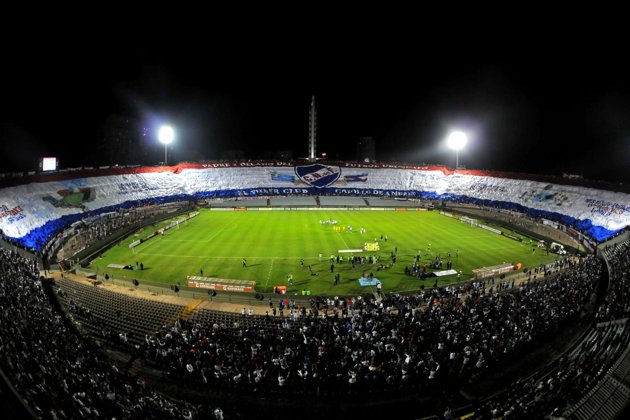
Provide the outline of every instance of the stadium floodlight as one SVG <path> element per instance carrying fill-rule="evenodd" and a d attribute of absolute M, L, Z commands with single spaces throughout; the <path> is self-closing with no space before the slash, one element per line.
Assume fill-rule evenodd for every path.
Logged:
<path fill-rule="evenodd" d="M 160 127 L 158 134 L 158 138 L 160 142 L 164 144 L 165 148 L 165 159 L 164 164 L 167 165 L 167 150 L 168 144 L 172 143 L 174 139 L 174 131 L 172 127 L 168 125 Z"/>
<path fill-rule="evenodd" d="M 456 151 L 456 165 L 455 169 L 459 169 L 459 163 L 458 156 L 459 150 L 463 149 L 467 142 L 467 136 L 464 132 L 458 131 L 452 131 L 448 137 L 447 140 L 448 147 Z"/>

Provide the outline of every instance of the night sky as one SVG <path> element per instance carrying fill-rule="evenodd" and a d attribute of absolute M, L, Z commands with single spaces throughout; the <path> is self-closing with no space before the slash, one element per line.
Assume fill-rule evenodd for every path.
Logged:
<path fill-rule="evenodd" d="M 163 159 L 163 147 L 154 137 L 159 122 L 169 122 L 176 128 L 176 141 L 169 148 L 169 162 L 219 159 L 227 149 L 241 149 L 249 159 L 264 156 L 267 151 L 292 150 L 295 157 L 307 156 L 309 96 L 316 95 L 318 111 L 318 152 L 343 160 L 354 159 L 357 139 L 366 135 L 376 139 L 376 160 L 455 165 L 454 152 L 446 149 L 444 140 L 451 128 L 469 132 L 469 144 L 460 154 L 460 164 L 469 168 L 559 175 L 564 172 L 599 180 L 630 182 L 627 166 L 630 161 L 630 66 L 621 54 L 576 40 L 572 44 L 561 38 L 543 43 L 487 44 L 482 40 L 450 42 L 408 42 L 394 36 L 349 36 L 336 40 L 312 38 L 305 43 L 291 42 L 290 36 L 262 37 L 251 36 L 231 42 L 220 41 L 210 35 L 202 39 L 169 37 L 157 40 L 150 34 L 141 32 L 132 37 L 91 42 L 89 48 L 77 40 L 63 43 L 54 38 L 6 46 L 1 74 L 0 149 L 2 172 L 36 169 L 37 158 L 47 155 L 60 157 L 62 167 L 90 166 L 97 161 L 94 150 L 107 115 L 117 114 L 137 119 L 146 127 L 150 159 L 154 164 Z"/>

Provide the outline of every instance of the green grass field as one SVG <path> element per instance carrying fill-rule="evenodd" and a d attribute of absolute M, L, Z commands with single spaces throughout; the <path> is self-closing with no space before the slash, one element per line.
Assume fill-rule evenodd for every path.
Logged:
<path fill-rule="evenodd" d="M 287 285 L 287 275 L 293 274 L 293 286 L 288 288 L 289 293 L 311 290 L 311 294 L 342 294 L 367 292 L 357 281 L 363 272 L 370 273 L 382 281 L 384 291 L 402 291 L 418 289 L 422 285 L 432 285 L 436 278 L 421 280 L 404 274 L 405 265 L 411 266 L 415 255 L 421 253 L 423 263 L 429 263 L 438 252 L 444 259 L 445 271 L 447 252 L 451 252 L 454 269 L 463 272 L 462 279 L 471 277 L 472 269 L 500 264 L 520 262 L 524 267 L 531 267 L 554 260 L 556 256 L 538 248 L 532 254 L 532 245 L 513 240 L 441 215 L 437 212 L 395 211 L 269 211 L 219 212 L 202 210 L 199 215 L 180 227 L 172 229 L 143 243 L 132 250 L 128 248 L 128 244 L 155 231 L 156 227 L 150 227 L 126 239 L 93 261 L 91 267 L 116 278 L 126 277 L 155 282 L 186 285 L 186 275 L 199 275 L 202 268 L 204 276 L 257 281 L 256 291 L 271 292 L 274 286 Z M 380 243 L 380 251 L 356 255 L 379 255 L 383 264 L 391 263 L 390 253 L 397 247 L 397 261 L 392 267 L 377 271 L 376 265 L 357 266 L 353 271 L 347 260 L 340 264 L 335 263 L 335 272 L 341 273 L 340 285 L 333 286 L 330 257 L 342 249 L 361 249 L 365 243 L 376 240 Z M 109 263 L 134 265 L 142 262 L 145 270 L 119 270 L 106 268 Z M 353 232 L 334 232 L 332 226 L 319 221 L 336 219 L 340 226 L 353 226 Z M 440 284 L 457 281 L 455 275 L 440 278 Z M 242 267 L 242 258 L 247 259 L 247 268 Z M 308 268 L 309 264 L 316 275 L 310 275 Z M 360 227 L 366 228 L 366 233 L 359 234 Z M 381 240 L 381 235 L 387 235 L 388 242 Z M 431 256 L 426 250 L 431 243 Z M 304 268 L 299 262 L 304 258 Z"/>

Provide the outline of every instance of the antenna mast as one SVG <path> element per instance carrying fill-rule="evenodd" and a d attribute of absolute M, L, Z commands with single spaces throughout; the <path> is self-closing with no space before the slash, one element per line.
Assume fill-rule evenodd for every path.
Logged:
<path fill-rule="evenodd" d="M 311 99 L 311 102 L 309 110 L 309 130 L 308 161 L 314 162 L 317 160 L 316 155 L 316 141 L 317 119 L 317 112 L 315 104 L 315 96 L 313 95 Z"/>

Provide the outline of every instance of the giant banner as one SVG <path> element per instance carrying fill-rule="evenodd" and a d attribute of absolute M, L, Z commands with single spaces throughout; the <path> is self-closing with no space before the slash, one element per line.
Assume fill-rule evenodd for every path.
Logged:
<path fill-rule="evenodd" d="M 139 204 L 191 199 L 299 195 L 331 195 L 445 200 L 469 202 L 526 212 L 534 216 L 556 221 L 575 228 L 598 240 L 604 240 L 630 224 L 630 198 L 628 194 L 569 185 L 562 185 L 523 179 L 454 172 L 435 167 L 419 168 L 379 168 L 327 166 L 323 164 L 296 166 L 268 166 L 208 167 L 188 164 L 178 167 L 137 169 L 126 173 L 103 176 L 82 177 L 48 182 L 37 182 L 0 189 L 0 227 L 4 234 L 30 247 L 40 249 L 47 239 L 70 224 L 84 217 Z"/>

